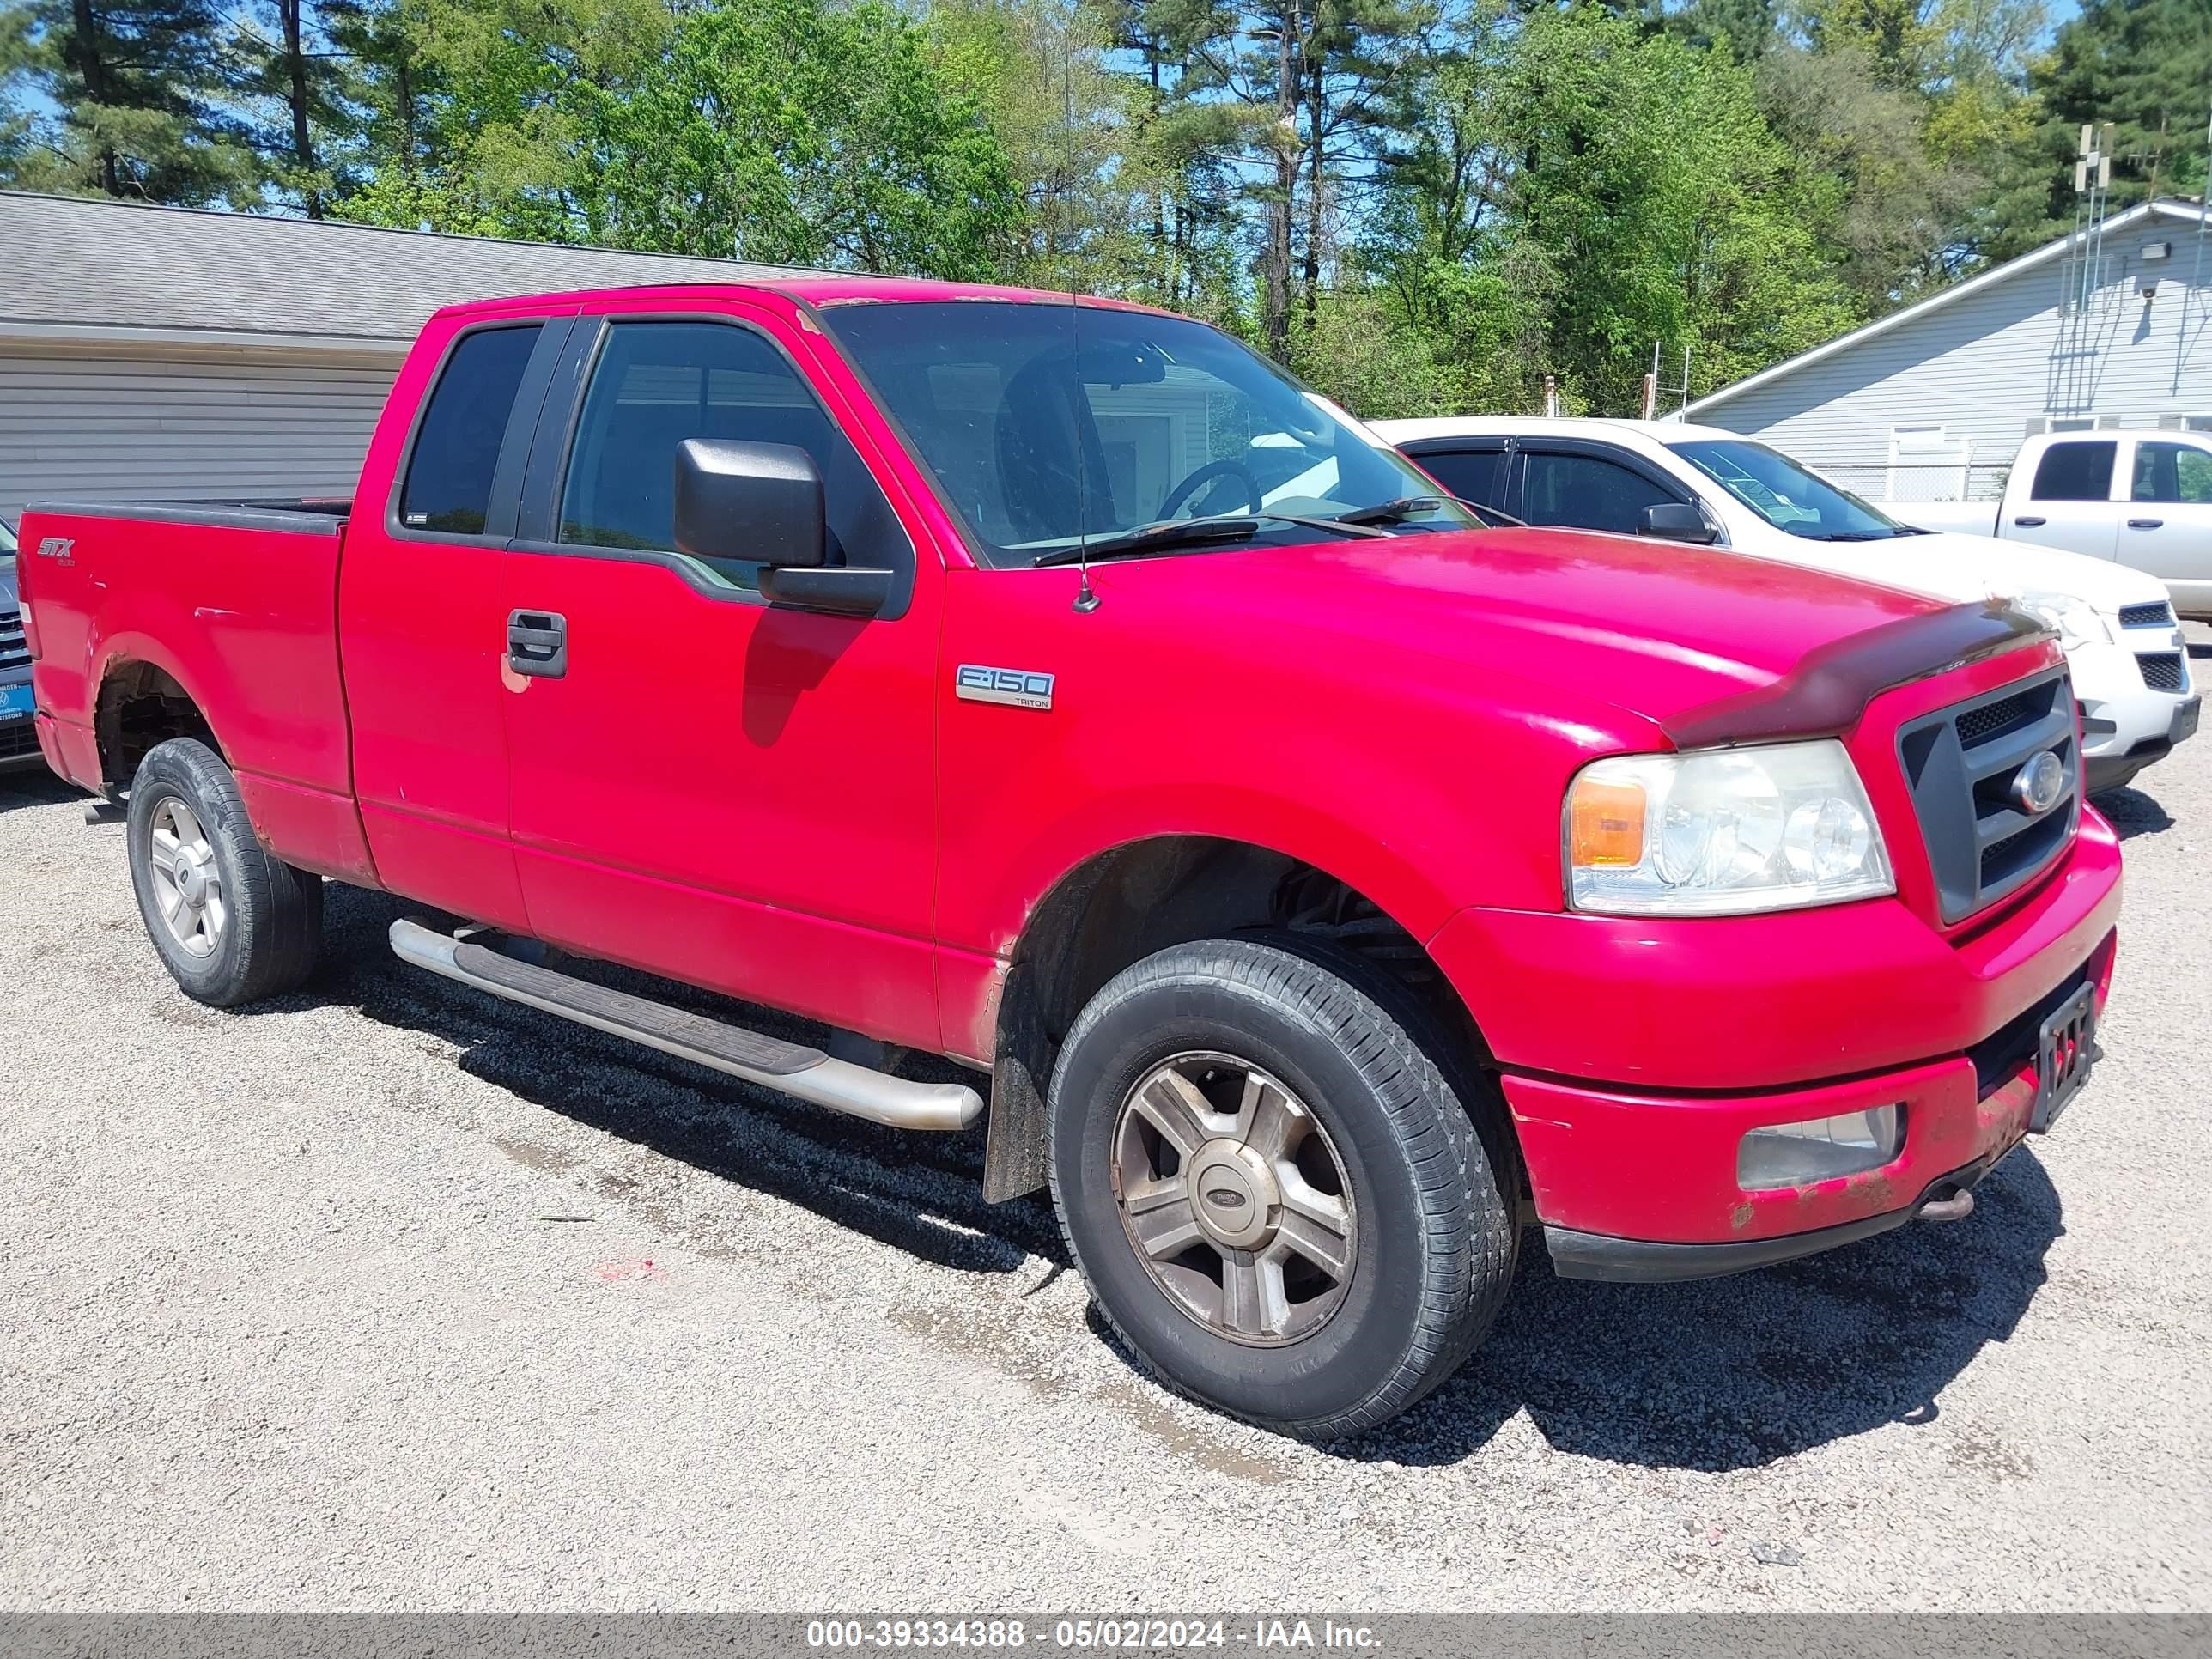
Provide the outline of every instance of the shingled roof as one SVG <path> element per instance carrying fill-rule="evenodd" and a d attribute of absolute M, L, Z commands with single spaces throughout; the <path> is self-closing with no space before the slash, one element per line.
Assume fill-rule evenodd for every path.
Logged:
<path fill-rule="evenodd" d="M 797 275 L 791 268 L 380 228 L 339 222 L 161 207 L 114 201 L 0 191 L 0 336 L 116 338 L 140 331 L 149 336 L 266 337 L 266 343 L 403 349 L 433 312 L 447 303 L 565 289 L 758 280 Z"/>

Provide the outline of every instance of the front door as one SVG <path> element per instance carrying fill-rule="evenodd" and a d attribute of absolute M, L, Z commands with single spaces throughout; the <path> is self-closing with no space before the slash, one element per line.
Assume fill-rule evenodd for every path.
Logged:
<path fill-rule="evenodd" d="M 585 324 L 574 366 L 574 421 L 549 408 L 519 536 L 508 556 L 507 602 L 516 638 L 504 713 L 512 760 L 511 831 L 532 932 L 558 945 L 924 1048 L 939 1046 L 932 945 L 935 673 L 942 565 L 916 552 L 839 421 L 800 368 L 811 343 L 773 314 L 720 301 L 714 316 L 617 312 Z M 755 565 L 705 561 L 676 551 L 672 530 L 676 448 L 693 437 L 771 441 L 807 449 L 823 478 L 834 559 L 901 570 L 902 592 L 882 617 L 866 619 L 801 612 L 763 602 Z"/>

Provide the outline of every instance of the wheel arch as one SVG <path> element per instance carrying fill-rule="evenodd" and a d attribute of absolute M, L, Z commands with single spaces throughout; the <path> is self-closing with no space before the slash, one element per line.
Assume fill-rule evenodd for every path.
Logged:
<path fill-rule="evenodd" d="M 998 987 L 991 1035 L 993 1074 L 984 1185 L 987 1200 L 1001 1201 L 1045 1185 L 1045 1093 L 1060 1045 L 1082 1008 L 1109 979 L 1136 961 L 1172 945 L 1263 930 L 1308 938 L 1319 948 L 1349 953 L 1389 979 L 1426 1012 L 1455 1060 L 1479 1066 L 1489 1060 L 1478 1019 L 1425 948 L 1425 936 L 1366 890 L 1305 858 L 1234 836 L 1165 832 L 1123 842 L 1084 858 L 1054 881 L 1028 911 Z"/>
<path fill-rule="evenodd" d="M 160 742 L 176 737 L 193 737 L 205 743 L 228 765 L 235 764 L 207 714 L 206 705 L 173 659 L 152 647 L 114 653 L 102 664 L 92 703 L 93 728 L 103 789 L 112 796 L 127 787 L 144 755 Z"/>

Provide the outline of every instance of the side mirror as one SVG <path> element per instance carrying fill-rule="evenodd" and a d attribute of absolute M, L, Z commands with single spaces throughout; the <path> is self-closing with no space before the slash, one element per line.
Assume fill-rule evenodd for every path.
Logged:
<path fill-rule="evenodd" d="M 810 453 L 796 446 L 727 440 L 690 439 L 679 443 L 675 465 L 674 542 L 678 551 L 702 560 L 759 563 L 766 567 L 814 568 L 825 564 L 828 540 L 823 484 Z"/>
<path fill-rule="evenodd" d="M 1698 544 L 1711 544 L 1718 539 L 1718 532 L 1694 505 L 1672 501 L 1652 504 L 1642 509 L 1638 523 L 1638 533 L 1644 537 Z"/>

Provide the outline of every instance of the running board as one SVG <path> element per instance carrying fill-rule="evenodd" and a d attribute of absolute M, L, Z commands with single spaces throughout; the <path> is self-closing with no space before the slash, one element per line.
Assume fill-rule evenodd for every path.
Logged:
<path fill-rule="evenodd" d="M 904 1129 L 957 1132 L 975 1123 L 984 1109 L 979 1092 L 963 1085 L 918 1083 L 831 1057 L 819 1050 L 750 1031 L 653 1000 L 604 988 L 522 961 L 404 918 L 392 922 L 388 935 L 396 955 L 415 965 L 482 991 L 663 1052 L 836 1111 Z"/>

